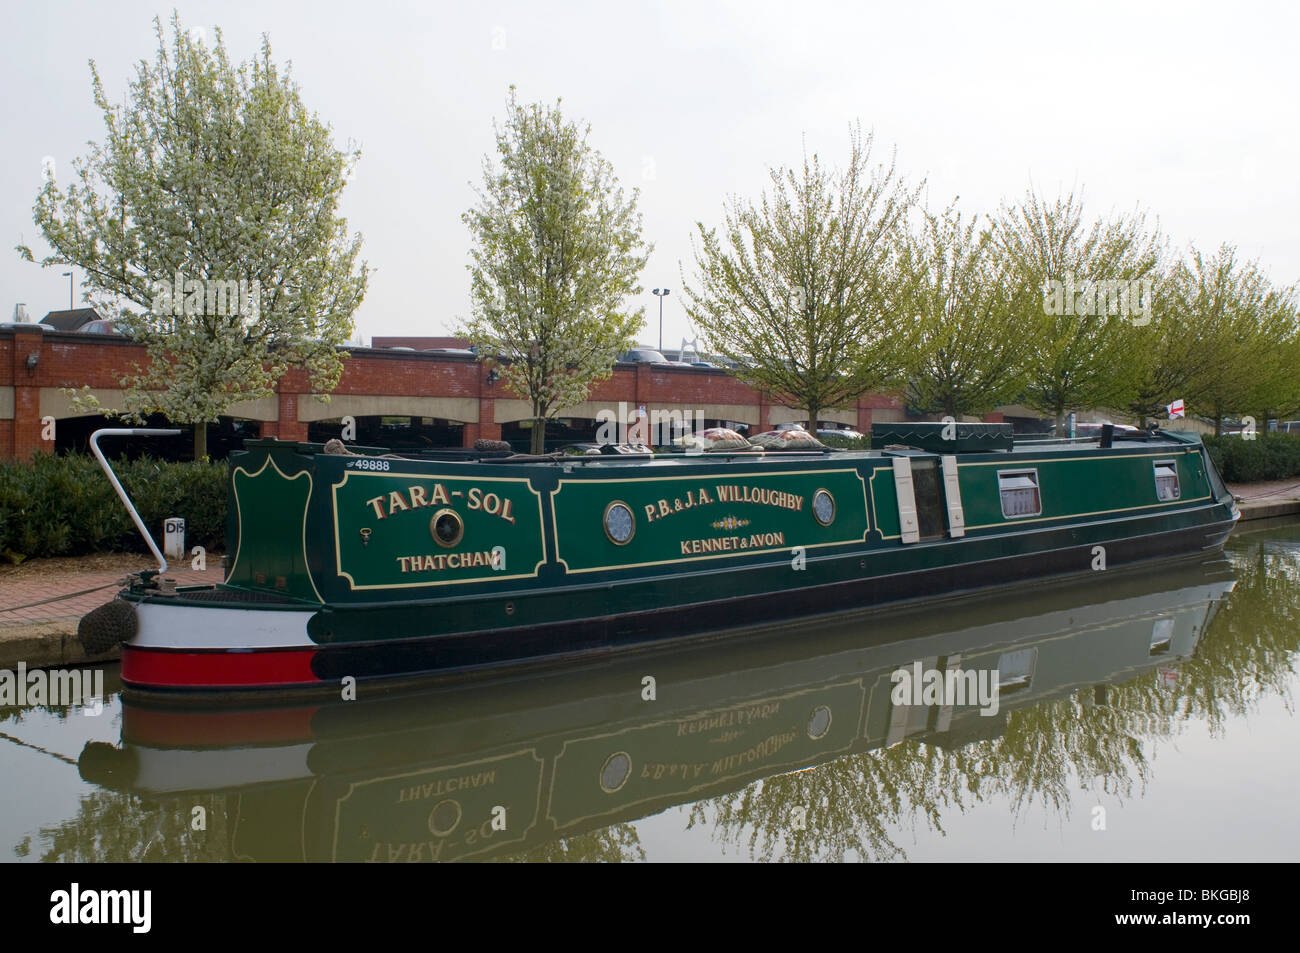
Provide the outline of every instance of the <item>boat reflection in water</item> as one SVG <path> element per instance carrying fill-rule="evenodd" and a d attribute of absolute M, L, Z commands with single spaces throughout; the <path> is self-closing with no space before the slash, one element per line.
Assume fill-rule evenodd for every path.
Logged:
<path fill-rule="evenodd" d="M 1028 789 L 1049 802 L 1067 798 L 1070 777 L 1106 778 L 1108 787 L 1130 783 L 1137 753 L 1132 722 L 1152 720 L 1146 708 L 1163 708 L 1235 579 L 1229 562 L 1219 559 L 998 595 L 935 603 L 905 611 L 827 617 L 716 641 L 485 683 L 463 683 L 417 694 L 300 707 L 197 711 L 124 701 L 120 746 L 91 742 L 80 755 L 83 779 L 140 800 L 140 810 L 175 830 L 149 848 L 158 859 L 413 861 L 476 859 L 622 859 L 643 856 L 632 820 L 692 802 L 691 823 L 713 823 L 722 837 L 752 827 L 785 856 L 900 856 L 885 827 L 916 811 L 931 815 L 964 791 Z M 996 711 L 977 698 L 894 704 L 896 671 L 978 672 L 999 683 Z M 195 835 L 188 824 L 195 806 L 204 807 L 206 830 Z"/>

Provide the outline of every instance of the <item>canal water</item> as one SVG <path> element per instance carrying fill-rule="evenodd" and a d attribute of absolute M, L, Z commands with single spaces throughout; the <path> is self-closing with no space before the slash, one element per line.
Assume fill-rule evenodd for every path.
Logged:
<path fill-rule="evenodd" d="M 103 705 L 0 707 L 0 848 L 18 861 L 841 860 L 1296 860 L 1300 855 L 1297 663 L 1300 650 L 1300 523 L 1246 525 L 1230 539 L 1222 558 L 1152 569 L 1103 571 L 1069 583 L 1054 581 L 901 610 L 843 615 L 546 671 L 395 696 L 304 706 L 171 710 L 123 697 L 114 668 L 105 669 Z"/>

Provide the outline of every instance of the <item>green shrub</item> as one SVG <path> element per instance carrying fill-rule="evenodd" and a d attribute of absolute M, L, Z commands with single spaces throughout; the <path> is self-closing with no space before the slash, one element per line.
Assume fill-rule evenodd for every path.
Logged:
<path fill-rule="evenodd" d="M 57 456 L 41 454 L 28 463 L 0 461 L 0 554 L 12 558 L 87 554 L 113 551 L 148 552 L 125 507 L 93 457 L 80 454 Z M 227 494 L 227 468 L 225 463 L 172 463 L 143 458 L 114 464 L 114 469 L 149 530 L 161 546 L 163 520 L 173 516 L 186 519 L 186 546 L 201 545 L 211 550 L 223 547 Z"/>
<path fill-rule="evenodd" d="M 1203 439 L 1213 461 L 1226 482 L 1241 483 L 1287 479 L 1300 476 L 1300 435 L 1278 434 L 1259 434 L 1252 440 L 1243 439 L 1239 434 L 1217 437 L 1207 436 Z"/>

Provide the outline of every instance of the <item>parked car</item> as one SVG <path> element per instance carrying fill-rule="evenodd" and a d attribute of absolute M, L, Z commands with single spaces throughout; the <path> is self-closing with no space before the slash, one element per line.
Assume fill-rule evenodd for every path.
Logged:
<path fill-rule="evenodd" d="M 647 348 L 633 348 L 618 358 L 619 363 L 633 363 L 666 364 L 670 363 L 658 350 Z"/>
<path fill-rule="evenodd" d="M 115 322 L 111 319 L 99 319 L 91 321 L 77 329 L 77 333 L 100 334 L 123 336 L 123 332 L 115 326 Z"/>
<path fill-rule="evenodd" d="M 817 437 L 828 436 L 837 436 L 852 439 L 862 439 L 864 435 L 860 432 L 849 428 L 821 428 L 816 431 Z"/>

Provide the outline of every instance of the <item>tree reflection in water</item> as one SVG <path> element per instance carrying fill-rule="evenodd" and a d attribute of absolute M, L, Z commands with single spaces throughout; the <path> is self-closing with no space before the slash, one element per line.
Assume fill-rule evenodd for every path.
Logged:
<path fill-rule="evenodd" d="M 952 808 L 964 812 L 989 799 L 1006 799 L 1017 821 L 1036 805 L 1069 819 L 1072 790 L 1093 790 L 1123 800 L 1143 793 L 1152 771 L 1148 753 L 1153 742 L 1174 737 L 1192 721 L 1205 723 L 1212 735 L 1222 735 L 1229 720 L 1250 713 L 1265 696 L 1281 697 L 1294 712 L 1293 684 L 1300 638 L 1300 554 L 1259 541 L 1240 544 L 1228 553 L 1237 572 L 1237 585 L 1214 617 L 1192 656 L 1167 676 L 1147 672 L 1116 686 L 1080 688 L 1066 697 L 1007 712 L 1001 735 L 951 746 L 916 739 L 753 783 L 739 791 L 697 802 L 690 809 L 686 827 L 712 827 L 714 840 L 744 849 L 753 860 L 905 860 L 907 851 L 895 841 L 894 830 L 919 823 L 943 836 L 942 814 Z M 801 806 L 808 812 L 802 830 L 793 820 Z"/>
<path fill-rule="evenodd" d="M 41 860 L 45 862 L 138 862 L 221 861 L 229 859 L 228 850 L 226 795 L 217 794 L 155 800 L 98 788 L 82 797 L 77 816 L 55 827 L 40 829 L 42 847 Z M 204 808 L 206 830 L 193 830 L 194 807 Z"/>

